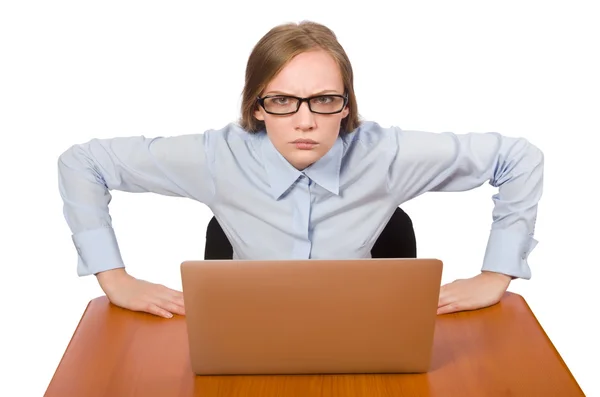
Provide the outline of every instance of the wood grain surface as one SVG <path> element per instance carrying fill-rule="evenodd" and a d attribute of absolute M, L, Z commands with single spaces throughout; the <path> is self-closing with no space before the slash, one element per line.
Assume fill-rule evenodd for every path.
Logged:
<path fill-rule="evenodd" d="M 180 316 L 165 320 L 148 314 L 128 311 L 112 305 L 104 296 L 90 302 L 47 389 L 45 397 L 156 396 L 319 396 L 323 397 L 336 396 L 396 396 L 489 397 L 493 396 L 556 397 L 583 396 L 582 391 L 522 297 L 512 293 L 506 293 L 500 303 L 485 309 L 439 316 L 436 323 L 432 368 L 427 374 L 345 375 L 195 376 L 190 368 L 185 318 Z"/>

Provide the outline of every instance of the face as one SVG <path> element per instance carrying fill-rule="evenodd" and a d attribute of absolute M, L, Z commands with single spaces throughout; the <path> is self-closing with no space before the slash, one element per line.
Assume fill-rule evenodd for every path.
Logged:
<path fill-rule="evenodd" d="M 348 116 L 349 110 L 347 106 L 338 114 L 317 114 L 310 111 L 307 102 L 303 102 L 297 113 L 286 115 L 277 115 L 269 114 L 260 105 L 255 113 L 256 119 L 264 121 L 267 133 L 274 146 L 291 165 L 300 170 L 304 169 L 321 158 L 331 149 L 339 134 L 341 121 Z M 287 95 L 305 98 L 322 94 L 344 94 L 344 86 L 340 70 L 333 57 L 323 50 L 316 50 L 302 53 L 293 58 L 267 86 L 261 96 L 272 95 Z M 299 139 L 309 143 L 298 143 Z"/>

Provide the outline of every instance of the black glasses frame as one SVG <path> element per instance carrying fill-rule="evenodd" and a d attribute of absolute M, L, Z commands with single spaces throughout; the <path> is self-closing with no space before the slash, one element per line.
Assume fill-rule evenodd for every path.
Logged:
<path fill-rule="evenodd" d="M 303 102 L 307 102 L 309 109 L 312 113 L 321 114 L 337 114 L 343 111 L 346 106 L 348 102 L 348 95 L 346 94 L 342 95 L 338 94 L 325 94 L 317 95 L 305 98 L 298 97 L 290 95 L 270 95 L 262 97 L 257 97 L 257 101 L 260 105 L 267 113 L 275 115 L 287 115 L 297 113 L 299 109 Z M 283 97 L 292 98 L 298 100 L 297 107 L 295 111 L 288 112 L 284 113 L 277 113 L 268 111 L 264 104 L 265 99 L 274 98 L 276 97 Z M 325 96 L 343 98 L 343 104 L 340 110 L 332 112 L 318 112 L 313 110 L 311 106 L 310 100 Z"/>

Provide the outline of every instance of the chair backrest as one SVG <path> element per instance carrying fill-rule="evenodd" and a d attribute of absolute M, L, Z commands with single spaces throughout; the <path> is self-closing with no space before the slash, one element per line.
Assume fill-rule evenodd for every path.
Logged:
<path fill-rule="evenodd" d="M 398 207 L 388 222 L 372 248 L 371 252 L 372 258 L 417 258 L 417 249 L 416 238 L 413 224 L 411 219 L 405 211 Z"/>
<path fill-rule="evenodd" d="M 393 214 L 380 235 L 377 239 L 371 251 L 372 258 L 417 258 L 416 238 L 412 221 L 408 215 L 402 209 L 398 207 Z M 231 260 L 233 256 L 233 249 L 228 239 L 217 220 L 213 215 L 207 227 L 204 260 Z"/>
<path fill-rule="evenodd" d="M 233 250 L 232 246 L 217 220 L 213 215 L 207 227 L 204 260 L 218 260 L 233 259 Z"/>

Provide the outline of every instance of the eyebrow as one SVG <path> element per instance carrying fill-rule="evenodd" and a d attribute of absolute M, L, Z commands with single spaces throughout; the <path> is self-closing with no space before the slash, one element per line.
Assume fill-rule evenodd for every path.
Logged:
<path fill-rule="evenodd" d="M 323 90 L 314 93 L 308 96 L 310 97 L 327 94 L 333 94 L 342 95 L 344 94 L 340 94 L 337 90 Z M 297 97 L 298 95 L 293 94 L 282 91 L 277 90 L 273 90 L 264 94 L 265 96 L 268 95 L 278 95 L 293 96 Z"/>

